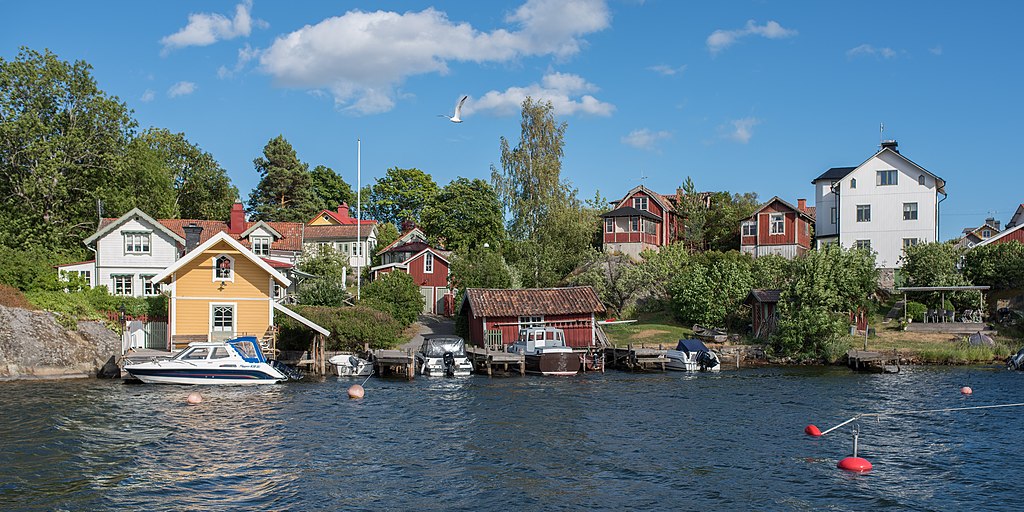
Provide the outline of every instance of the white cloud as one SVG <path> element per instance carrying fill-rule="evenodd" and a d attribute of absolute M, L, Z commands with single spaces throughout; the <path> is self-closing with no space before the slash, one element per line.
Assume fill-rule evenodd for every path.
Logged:
<path fill-rule="evenodd" d="M 610 14 L 604 0 L 528 0 L 505 19 L 509 27 L 483 32 L 464 22 L 454 22 L 443 12 L 430 8 L 417 12 L 400 13 L 385 11 L 366 12 L 354 10 L 278 37 L 259 57 L 260 69 L 274 77 L 276 85 L 290 87 L 326 89 L 333 95 L 338 105 L 355 112 L 365 114 L 382 112 L 394 107 L 396 87 L 409 77 L 428 73 L 447 74 L 451 62 L 502 63 L 529 56 L 549 56 L 565 59 L 579 52 L 586 43 L 582 36 L 607 28 L 610 24 Z"/>
<path fill-rule="evenodd" d="M 656 149 L 656 143 L 661 140 L 670 139 L 672 136 L 671 132 L 662 130 L 655 132 L 643 127 L 643 129 L 634 130 L 619 140 L 623 143 L 638 149 L 652 151 Z"/>
<path fill-rule="evenodd" d="M 264 28 L 269 25 L 264 21 L 252 19 L 250 11 L 252 6 L 252 0 L 246 0 L 236 6 L 234 19 L 229 19 L 223 15 L 215 13 L 193 13 L 188 15 L 188 24 L 177 32 L 161 39 L 163 47 L 162 53 L 166 55 L 170 50 L 190 46 L 206 46 L 221 40 L 226 40 L 249 35 L 253 27 Z"/>
<path fill-rule="evenodd" d="M 464 112 L 473 112 L 490 111 L 497 115 L 514 115 L 520 113 L 522 103 L 528 95 L 536 101 L 550 101 L 556 114 L 563 115 L 585 114 L 600 116 L 610 116 L 615 109 L 614 105 L 600 101 L 586 92 L 596 92 L 597 88 L 577 75 L 558 73 L 550 73 L 544 76 L 540 84 L 533 84 L 523 87 L 511 87 L 503 91 L 489 91 L 478 100 L 469 102 L 464 108 Z M 578 99 L 572 98 L 578 95 Z"/>
<path fill-rule="evenodd" d="M 771 20 L 763 25 L 757 25 L 754 20 L 748 20 L 745 26 L 741 29 L 727 30 L 719 29 L 715 31 L 707 37 L 706 42 L 709 52 L 714 56 L 735 43 L 741 39 L 753 35 L 764 37 L 770 39 L 778 39 L 796 36 L 798 32 L 792 29 L 786 29 L 776 22 Z"/>
<path fill-rule="evenodd" d="M 943 52 L 943 49 L 941 45 L 937 45 L 929 49 L 929 52 L 937 56 L 941 56 Z"/>
<path fill-rule="evenodd" d="M 852 58 L 862 56 L 875 56 L 890 59 L 894 58 L 898 55 L 897 51 L 887 47 L 878 47 L 868 44 L 862 44 L 847 51 L 846 54 L 848 58 Z"/>
<path fill-rule="evenodd" d="M 743 144 L 747 144 L 753 135 L 752 130 L 754 126 L 761 124 L 761 119 L 752 117 L 745 118 L 731 121 L 732 126 L 732 130 L 728 132 L 727 137 Z"/>
<path fill-rule="evenodd" d="M 218 77 L 222 79 L 231 77 L 236 73 L 242 70 L 246 64 L 259 56 L 259 50 L 251 47 L 248 43 L 238 50 L 238 58 L 236 64 L 232 69 L 222 65 L 218 69 Z"/>
<path fill-rule="evenodd" d="M 192 94 L 198 88 L 194 82 L 180 81 L 171 86 L 168 91 L 168 96 L 172 98 Z"/>
<path fill-rule="evenodd" d="M 683 65 L 676 67 L 669 66 L 669 65 L 662 64 L 649 67 L 648 69 L 655 72 L 663 75 L 670 76 L 683 73 L 686 70 L 687 66 Z"/>
<path fill-rule="evenodd" d="M 140 98 L 140 102 L 149 102 L 155 99 L 155 91 L 150 89 L 146 89 Z"/>

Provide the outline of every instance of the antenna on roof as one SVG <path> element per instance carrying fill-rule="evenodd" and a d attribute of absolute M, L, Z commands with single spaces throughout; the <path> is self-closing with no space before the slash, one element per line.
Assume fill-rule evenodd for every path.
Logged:
<path fill-rule="evenodd" d="M 880 122 L 879 128 L 880 132 L 879 145 L 880 149 L 883 141 L 885 140 L 883 135 L 884 129 L 884 123 Z"/>
<path fill-rule="evenodd" d="M 642 188 L 644 185 L 644 183 L 647 178 L 648 178 L 642 170 L 640 172 L 641 176 L 640 178 Z"/>

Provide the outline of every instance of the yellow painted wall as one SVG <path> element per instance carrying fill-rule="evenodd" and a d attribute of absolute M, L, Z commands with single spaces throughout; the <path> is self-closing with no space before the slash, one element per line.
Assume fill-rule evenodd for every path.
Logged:
<path fill-rule="evenodd" d="M 340 225 L 337 221 L 325 214 L 322 214 L 311 220 L 307 225 L 314 226 L 321 226 Z"/>
<path fill-rule="evenodd" d="M 210 303 L 236 303 L 235 329 L 237 334 L 262 335 L 272 323 L 271 312 L 272 279 L 269 273 L 225 242 L 219 242 L 175 272 L 174 305 L 174 335 L 208 334 L 210 330 Z M 223 254 L 234 258 L 234 281 L 220 281 L 213 278 L 214 259 Z"/>

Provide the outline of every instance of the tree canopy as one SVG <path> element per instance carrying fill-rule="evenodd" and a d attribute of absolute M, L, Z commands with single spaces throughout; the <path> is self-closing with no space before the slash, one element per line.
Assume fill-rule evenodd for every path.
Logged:
<path fill-rule="evenodd" d="M 323 209 L 334 209 L 343 203 L 353 205 L 356 199 L 356 195 L 351 186 L 331 168 L 323 165 L 317 165 L 310 174 L 314 208 L 313 214 Z"/>
<path fill-rule="evenodd" d="M 388 169 L 384 177 L 376 179 L 372 186 L 366 187 L 368 194 L 364 192 L 362 199 L 366 204 L 365 211 L 371 217 L 379 222 L 389 222 L 401 227 L 404 220 L 420 224 L 422 210 L 439 193 L 439 188 L 430 175 L 416 168 L 405 169 L 395 167 Z"/>
<path fill-rule="evenodd" d="M 485 243 L 492 247 L 497 247 L 504 239 L 504 221 L 501 203 L 493 188 L 485 180 L 459 177 L 448 184 L 424 207 L 422 214 L 422 228 L 429 237 L 438 241 L 448 250 L 456 250 L 481 246 Z"/>
<path fill-rule="evenodd" d="M 301 162 L 292 146 L 283 136 L 279 135 L 267 143 L 263 151 L 263 156 L 253 160 L 254 166 L 261 178 L 256 188 L 249 194 L 248 209 L 251 219 L 255 221 L 305 222 L 320 209 L 315 199 L 312 178 L 308 170 L 308 164 Z"/>

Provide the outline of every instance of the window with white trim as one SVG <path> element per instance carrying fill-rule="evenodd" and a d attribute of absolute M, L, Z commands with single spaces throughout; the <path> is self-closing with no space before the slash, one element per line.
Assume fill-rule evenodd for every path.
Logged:
<path fill-rule="evenodd" d="M 147 232 L 123 232 L 124 242 L 124 248 L 125 254 L 148 254 L 150 251 L 151 234 Z"/>
<path fill-rule="evenodd" d="M 605 228 L 607 233 L 613 233 L 614 231 L 614 219 L 612 218 L 606 218 L 605 221 Z"/>
<path fill-rule="evenodd" d="M 212 304 L 211 331 L 215 333 L 234 333 L 234 305 L 220 305 Z"/>
<path fill-rule="evenodd" d="M 903 203 L 903 220 L 918 220 L 918 203 L 914 202 L 912 203 Z"/>
<path fill-rule="evenodd" d="M 639 217 L 637 216 L 632 216 L 634 217 L 630 217 L 630 231 L 633 232 L 638 232 L 640 231 L 639 226 Z"/>
<path fill-rule="evenodd" d="M 992 235 L 992 231 L 988 229 L 986 229 L 982 231 L 982 236 L 986 238 L 991 237 Z"/>
<path fill-rule="evenodd" d="M 742 236 L 756 236 L 757 232 L 757 227 L 756 222 L 752 221 L 744 221 L 742 224 Z"/>
<path fill-rule="evenodd" d="M 233 259 L 225 255 L 220 255 L 214 259 L 214 280 L 230 281 L 234 281 L 233 266 Z"/>
<path fill-rule="evenodd" d="M 784 224 L 785 216 L 783 213 L 774 213 L 769 216 L 770 226 L 770 235 L 780 235 L 785 233 L 785 222 Z"/>
<path fill-rule="evenodd" d="M 532 316 L 519 316 L 519 329 L 526 329 L 536 327 L 544 327 L 544 319 L 543 315 L 536 315 Z"/>
<path fill-rule="evenodd" d="M 871 205 L 856 205 L 856 222 L 871 222 Z"/>
<path fill-rule="evenodd" d="M 896 170 L 883 170 L 879 171 L 876 171 L 876 186 L 889 186 L 898 184 L 898 174 Z"/>
<path fill-rule="evenodd" d="M 860 249 L 869 250 L 871 249 L 871 245 L 870 240 L 856 240 L 855 244 L 855 248 Z"/>
<path fill-rule="evenodd" d="M 271 238 L 269 237 L 261 237 L 251 237 L 251 245 L 254 253 L 259 256 L 270 256 Z"/>
<path fill-rule="evenodd" d="M 921 242 L 918 238 L 903 238 L 902 240 L 902 244 L 904 248 L 905 248 L 917 245 Z"/>
<path fill-rule="evenodd" d="M 155 296 L 161 294 L 161 284 L 152 282 L 153 275 L 139 275 L 142 281 L 143 287 L 143 296 Z"/>
<path fill-rule="evenodd" d="M 129 275 L 111 275 L 112 285 L 112 295 L 125 295 L 129 296 L 133 295 L 132 285 L 134 276 L 129 274 Z"/>
<path fill-rule="evenodd" d="M 433 254 L 429 252 L 425 254 L 424 261 L 424 273 L 433 273 L 434 261 Z"/>
<path fill-rule="evenodd" d="M 648 211 L 648 197 L 639 196 L 632 199 L 633 207 L 639 210 Z"/>

